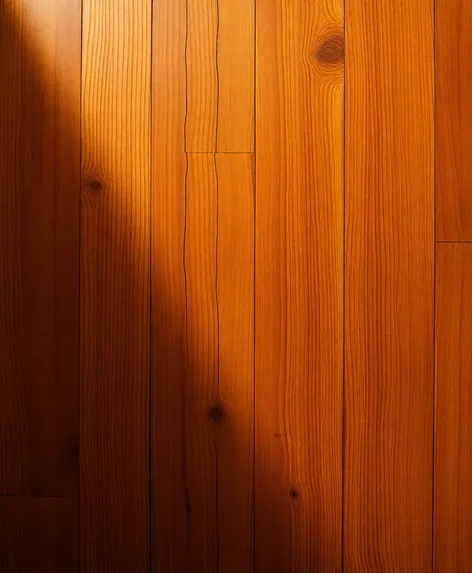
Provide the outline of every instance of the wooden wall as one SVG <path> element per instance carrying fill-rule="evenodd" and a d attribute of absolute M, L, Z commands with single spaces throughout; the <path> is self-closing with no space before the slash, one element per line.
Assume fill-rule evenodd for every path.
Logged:
<path fill-rule="evenodd" d="M 471 144 L 472 10 L 467 0 L 391 0 L 0 0 L 0 570 L 10 573 L 152 573 L 465 572 L 472 568 L 472 445 L 472 253 Z"/>

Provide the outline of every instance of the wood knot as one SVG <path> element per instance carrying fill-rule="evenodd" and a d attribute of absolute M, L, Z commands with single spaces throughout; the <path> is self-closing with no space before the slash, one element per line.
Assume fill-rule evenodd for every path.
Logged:
<path fill-rule="evenodd" d="M 342 63 L 344 60 L 344 37 L 337 35 L 330 37 L 321 45 L 316 54 L 317 61 L 323 64 L 334 65 Z"/>
<path fill-rule="evenodd" d="M 84 178 L 82 182 L 82 190 L 86 195 L 92 199 L 99 199 L 103 194 L 106 188 L 105 181 L 100 175 L 96 175 Z"/>
<path fill-rule="evenodd" d="M 295 487 L 291 487 L 289 490 L 289 497 L 294 500 L 298 500 L 300 496 L 299 492 Z"/>
<path fill-rule="evenodd" d="M 211 406 L 208 411 L 208 415 L 211 421 L 219 424 L 223 422 L 225 418 L 225 413 L 223 409 L 219 406 Z"/>

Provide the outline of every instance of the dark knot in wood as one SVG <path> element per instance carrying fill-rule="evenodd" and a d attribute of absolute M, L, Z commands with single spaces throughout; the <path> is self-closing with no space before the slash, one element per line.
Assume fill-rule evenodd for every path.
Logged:
<path fill-rule="evenodd" d="M 316 54 L 316 58 L 320 63 L 325 64 L 333 65 L 341 63 L 344 61 L 344 40 L 342 36 L 331 36 L 321 45 Z"/>

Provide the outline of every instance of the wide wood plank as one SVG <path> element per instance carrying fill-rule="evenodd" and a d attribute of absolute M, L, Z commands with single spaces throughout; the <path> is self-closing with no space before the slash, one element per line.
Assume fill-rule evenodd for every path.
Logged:
<path fill-rule="evenodd" d="M 434 186 L 433 3 L 429 0 L 408 3 L 348 0 L 346 4 L 346 71 L 346 256 L 345 404 L 344 559 L 346 572 L 427 571 L 431 570 L 432 517 L 433 322 L 434 260 Z"/>
<path fill-rule="evenodd" d="M 287 571 L 341 571 L 342 468 L 343 284 L 343 80 L 344 67 L 343 2 L 336 0 L 311 1 L 301 0 L 257 0 L 257 10 L 256 231 L 256 570 L 262 572 Z"/>
<path fill-rule="evenodd" d="M 472 475 L 472 358 L 470 350 L 472 339 L 472 244 L 439 244 L 437 248 L 436 297 L 436 413 L 435 440 L 434 571 L 438 573 L 445 571 L 456 573 L 472 570 L 472 550 L 470 540 L 472 536 L 472 495 L 471 491 Z"/>
<path fill-rule="evenodd" d="M 74 0 L 45 0 L 40 3 L 29 0 L 1 0 L 0 8 L 0 244 L 0 494 L 75 495 L 77 491 L 78 273 L 79 160 L 80 52 L 80 7 Z"/>
<path fill-rule="evenodd" d="M 71 573 L 78 572 L 77 513 L 77 500 L 71 499 L 18 497 L 0 497 L 0 571 L 11 573 Z"/>
<path fill-rule="evenodd" d="M 81 331 L 80 528 L 81 570 L 89 572 L 148 572 L 149 439 L 150 313 L 149 265 L 150 251 L 150 96 L 151 2 L 130 3 L 125 0 L 106 0 L 100 3 L 84 0 L 83 7 L 81 260 Z"/>
<path fill-rule="evenodd" d="M 249 152 L 253 150 L 254 134 L 254 0 L 188 0 L 187 35 L 185 39 L 187 90 L 186 152 L 207 152 L 224 151 Z"/>
<path fill-rule="evenodd" d="M 437 235 L 439 240 L 472 240 L 472 107 L 470 103 L 472 96 L 472 3 L 468 0 L 436 0 L 436 49 L 435 53 L 436 79 L 436 155 Z"/>

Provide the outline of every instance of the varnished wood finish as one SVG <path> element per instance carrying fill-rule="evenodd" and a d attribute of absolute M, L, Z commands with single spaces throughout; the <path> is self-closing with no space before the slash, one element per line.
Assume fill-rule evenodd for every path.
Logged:
<path fill-rule="evenodd" d="M 256 226 L 256 570 L 263 572 L 312 571 L 341 571 L 342 474 L 343 270 L 343 77 L 344 66 L 343 27 L 343 3 L 336 0 L 318 2 L 257 0 Z"/>
<path fill-rule="evenodd" d="M 472 495 L 470 485 L 472 481 L 472 358 L 470 349 L 472 340 L 472 244 L 439 244 L 437 248 L 436 319 L 436 421 L 435 444 L 435 506 L 434 569 L 435 573 L 446 571 L 454 573 L 472 570 L 472 550 L 470 542 L 472 534 Z"/>
<path fill-rule="evenodd" d="M 253 319 L 254 259 L 253 158 L 249 155 L 185 154 L 185 135 L 188 144 L 192 121 L 187 105 L 193 96 L 187 90 L 193 74 L 187 67 L 189 57 L 194 57 L 199 71 L 202 52 L 192 41 L 186 46 L 187 2 L 163 1 L 154 12 L 152 231 L 152 445 L 151 449 L 152 570 L 157 572 L 178 571 L 251 571 L 253 562 L 253 408 L 254 332 Z M 189 34 L 205 33 L 203 22 L 212 15 L 211 9 L 202 13 L 201 5 L 194 3 L 193 8 L 201 10 L 189 15 Z M 196 115 L 204 128 L 205 113 Z M 192 21 L 201 29 L 191 31 Z"/>
<path fill-rule="evenodd" d="M 471 427 L 472 245 L 471 161 L 472 9 L 468 0 L 345 0 L 0 0 L 0 570 L 9 573 L 302 573 L 315 570 L 330 573 L 461 573 L 472 569 Z"/>
<path fill-rule="evenodd" d="M 186 161 L 182 181 L 185 190 L 181 253 L 172 259 L 172 238 L 164 236 L 178 219 L 174 217 L 166 227 L 157 231 L 162 240 L 156 241 L 153 251 L 153 290 L 161 300 L 153 314 L 156 357 L 153 373 L 153 431 L 156 461 L 153 465 L 153 518 L 157 551 L 153 563 L 153 571 L 167 571 L 171 566 L 179 570 L 218 571 L 253 571 L 253 392 L 254 348 L 253 313 L 254 267 L 253 158 L 247 155 L 189 154 Z M 183 279 L 184 315 L 180 313 L 172 292 L 167 290 L 171 282 L 166 279 L 165 270 L 180 287 Z M 157 189 L 154 224 L 164 216 L 159 204 L 166 201 L 166 193 Z M 167 545 L 157 537 L 169 528 L 174 532 Z M 157 460 L 164 462 L 165 452 L 169 457 L 172 474 L 166 467 L 161 471 Z M 169 325 L 171 341 L 160 338 L 167 332 L 158 328 L 164 324 Z M 180 372 L 176 370 L 176 356 L 182 359 Z M 173 321 L 171 312 L 178 313 Z M 178 419 L 181 425 L 174 430 Z M 171 178 L 170 187 L 176 182 Z"/>
<path fill-rule="evenodd" d="M 186 489 L 185 440 L 186 414 L 185 410 L 186 388 L 186 306 L 184 256 L 186 162 L 184 132 L 186 108 L 185 40 L 186 36 L 186 0 L 162 0 L 154 4 L 153 17 L 152 102 L 152 183 L 151 250 L 151 460 L 151 572 L 156 573 L 188 571 L 189 558 L 188 497 Z"/>
<path fill-rule="evenodd" d="M 436 172 L 437 194 L 437 234 L 439 240 L 472 241 L 472 107 L 470 103 L 472 99 L 472 3 L 467 0 L 436 0 L 436 127 Z"/>
<path fill-rule="evenodd" d="M 187 24 L 187 32 L 185 40 L 185 53 L 187 92 L 186 152 L 253 152 L 254 134 L 254 0 L 188 0 L 186 16 Z"/>
<path fill-rule="evenodd" d="M 216 155 L 215 164 L 217 187 L 217 288 L 219 327 L 218 334 L 218 385 L 213 407 L 219 408 L 223 415 L 222 419 L 213 424 L 216 449 L 217 477 L 218 560 L 219 570 L 229 573 L 253 572 L 254 558 L 254 158 L 249 154 Z"/>
<path fill-rule="evenodd" d="M 77 520 L 77 500 L 71 499 L 19 497 L 0 497 L 0 571 L 7 573 L 78 573 Z"/>
<path fill-rule="evenodd" d="M 0 494 L 62 495 L 75 496 L 77 491 L 77 393 L 78 251 L 79 147 L 78 143 L 80 35 L 80 9 L 73 1 L 45 0 L 39 4 L 24 0 L 1 0 L 0 5 L 0 224 L 0 417 Z M 68 35 L 62 33 L 66 20 L 68 24 Z M 69 56 L 67 61 L 60 55 L 66 52 Z M 67 92 L 63 87 L 67 75 Z"/>
<path fill-rule="evenodd" d="M 432 486 L 434 226 L 433 5 L 429 0 L 406 4 L 349 0 L 346 4 L 346 207 L 345 429 L 344 528 L 345 569 L 350 572 L 407 571 L 429 571 L 431 566 L 432 528 Z"/>
<path fill-rule="evenodd" d="M 80 490 L 80 536 L 81 570 L 85 572 L 148 572 L 149 498 L 149 471 L 150 279 L 150 128 L 151 2 L 147 0 L 136 5 L 125 0 L 83 1 L 82 106 L 82 152 L 80 328 L 81 359 Z"/>

